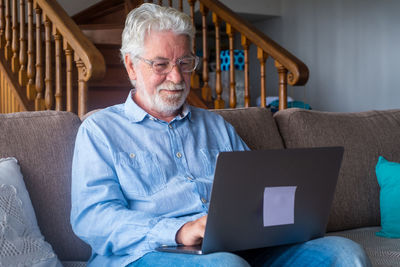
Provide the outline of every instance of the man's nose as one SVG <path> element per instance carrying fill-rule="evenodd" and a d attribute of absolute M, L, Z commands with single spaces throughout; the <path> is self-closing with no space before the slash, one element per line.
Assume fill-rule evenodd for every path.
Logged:
<path fill-rule="evenodd" d="M 182 73 L 178 66 L 176 65 L 174 65 L 170 73 L 168 73 L 168 79 L 176 84 L 177 84 L 183 81 L 183 78 Z"/>

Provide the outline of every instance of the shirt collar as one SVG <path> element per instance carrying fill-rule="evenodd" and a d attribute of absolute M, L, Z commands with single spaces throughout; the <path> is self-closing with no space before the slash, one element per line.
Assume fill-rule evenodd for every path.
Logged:
<path fill-rule="evenodd" d="M 125 114 L 131 122 L 136 123 L 143 121 L 146 118 L 153 118 L 153 117 L 140 107 L 133 101 L 132 95 L 135 91 L 131 90 L 125 102 Z M 191 106 L 189 105 L 185 102 L 183 106 L 181 114 L 177 115 L 172 121 L 177 120 L 181 120 L 187 117 L 190 121 L 192 121 L 191 114 Z"/>

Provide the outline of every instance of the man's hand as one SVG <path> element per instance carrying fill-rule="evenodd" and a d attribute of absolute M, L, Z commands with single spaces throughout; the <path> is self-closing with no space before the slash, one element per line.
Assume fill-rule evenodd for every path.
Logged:
<path fill-rule="evenodd" d="M 201 244 L 202 241 L 204 236 L 207 217 L 207 215 L 204 216 L 194 221 L 189 222 L 183 225 L 178 231 L 176 235 L 176 243 L 186 245 L 190 246 L 197 245 Z"/>

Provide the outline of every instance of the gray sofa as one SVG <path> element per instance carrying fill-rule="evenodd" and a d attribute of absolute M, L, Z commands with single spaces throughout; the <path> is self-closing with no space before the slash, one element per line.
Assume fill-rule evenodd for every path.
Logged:
<path fill-rule="evenodd" d="M 380 224 L 379 189 L 374 169 L 379 155 L 383 155 L 387 160 L 400 162 L 400 110 L 372 111 L 357 113 L 335 113 L 290 109 L 278 112 L 273 116 L 268 109 L 256 108 L 224 110 L 216 111 L 234 126 L 239 134 L 251 149 L 270 149 L 327 146 L 343 146 L 345 150 L 343 162 L 327 229 L 330 234 L 345 236 L 356 241 L 364 247 L 374 266 L 400 266 L 400 240 L 383 238 L 375 236 Z M 70 181 L 71 165 L 75 136 L 81 121 L 76 115 L 66 112 L 44 111 L 9 114 L 0 114 L 0 158 L 13 156 L 18 159 L 27 189 L 30 195 L 40 228 L 45 238 L 52 246 L 64 266 L 79 266 L 90 257 L 90 247 L 75 236 L 69 223 L 70 201 Z"/>

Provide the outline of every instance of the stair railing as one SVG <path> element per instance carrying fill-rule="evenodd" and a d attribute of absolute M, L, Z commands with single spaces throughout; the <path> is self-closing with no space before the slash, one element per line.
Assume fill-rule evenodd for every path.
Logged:
<path fill-rule="evenodd" d="M 39 110 L 64 110 L 75 112 L 80 116 L 87 112 L 87 82 L 91 79 L 100 79 L 104 76 L 105 70 L 104 58 L 93 44 L 82 32 L 75 23 L 55 0 L 0 0 L 0 113 Z"/>
<path fill-rule="evenodd" d="M 249 50 L 251 45 L 257 46 L 257 57 L 260 64 L 260 95 L 262 108 L 266 106 L 266 59 L 272 58 L 279 77 L 279 109 L 283 109 L 287 108 L 287 85 L 298 86 L 304 85 L 307 82 L 309 74 L 307 66 L 301 61 L 262 32 L 245 20 L 219 1 L 213 0 L 187 0 L 190 7 L 190 14 L 194 23 L 195 5 L 199 1 L 199 8 L 202 18 L 202 34 L 203 56 L 202 61 L 203 65 L 202 76 L 202 97 L 204 101 L 210 101 L 212 93 L 209 83 L 209 79 L 210 51 L 208 45 L 208 34 L 207 15 L 211 12 L 215 30 L 215 57 L 216 69 L 215 86 L 216 96 L 214 102 L 214 107 L 218 109 L 225 108 L 225 102 L 222 98 L 223 89 L 222 86 L 220 53 L 221 51 L 222 35 L 221 30 L 224 23 L 227 37 L 228 37 L 230 59 L 234 58 L 234 38 L 237 31 L 241 36 L 241 42 L 244 52 L 244 107 L 250 107 L 250 93 L 249 64 Z M 237 103 L 234 61 L 230 60 L 230 66 L 229 107 L 235 108 Z M 157 1 L 151 1 L 162 5 L 164 1 L 161 0 Z M 179 9 L 182 10 L 182 1 L 179 1 Z M 196 51 L 195 42 L 193 43 L 193 51 Z M 169 6 L 172 6 L 172 1 L 168 1 Z"/>
<path fill-rule="evenodd" d="M 226 33 L 229 39 L 230 69 L 230 81 L 229 106 L 232 108 L 236 107 L 237 100 L 236 98 L 235 71 L 233 57 L 234 59 L 234 33 L 237 32 L 241 34 L 241 43 L 243 47 L 245 60 L 244 71 L 244 106 L 249 108 L 250 104 L 249 56 L 249 48 L 253 43 L 257 48 L 257 57 L 260 63 L 260 95 L 262 108 L 266 106 L 266 61 L 270 56 L 275 62 L 275 66 L 279 76 L 279 109 L 283 109 L 287 108 L 287 85 L 303 85 L 307 82 L 309 73 L 306 65 L 293 55 L 248 22 L 236 14 L 230 9 L 218 1 L 210 0 L 199 0 L 200 4 L 200 12 L 202 16 L 203 56 L 203 80 L 202 95 L 204 100 L 208 100 L 211 93 L 210 87 L 208 84 L 208 61 L 207 32 L 206 17 L 208 12 L 212 12 L 212 18 L 215 26 L 216 52 L 216 98 L 214 102 L 215 108 L 224 108 L 225 104 L 222 98 L 221 72 L 220 55 L 221 39 L 220 28 L 222 23 L 225 23 Z M 192 10 L 196 0 L 188 0 Z"/>

